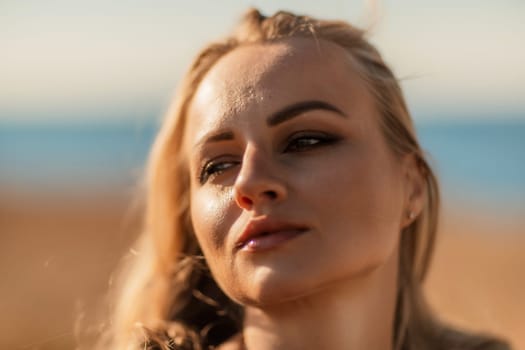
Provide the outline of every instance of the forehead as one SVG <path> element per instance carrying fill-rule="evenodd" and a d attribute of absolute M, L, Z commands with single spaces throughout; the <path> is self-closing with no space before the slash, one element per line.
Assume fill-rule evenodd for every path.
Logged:
<path fill-rule="evenodd" d="M 364 82 L 360 77 L 352 62 L 351 57 L 343 48 L 331 42 L 309 38 L 293 38 L 277 42 L 248 45 L 237 48 L 223 57 L 212 67 L 198 87 L 189 109 L 190 126 L 200 129 L 204 126 L 212 127 L 216 124 L 227 123 L 240 114 L 267 115 L 284 106 L 304 100 L 324 100 L 335 104 L 342 108 L 349 103 L 354 110 L 370 97 Z"/>

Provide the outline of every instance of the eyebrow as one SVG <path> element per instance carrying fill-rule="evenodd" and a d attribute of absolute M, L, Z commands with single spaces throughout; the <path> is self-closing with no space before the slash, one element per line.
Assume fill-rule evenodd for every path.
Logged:
<path fill-rule="evenodd" d="M 204 143 L 213 142 L 217 142 L 227 140 L 231 140 L 235 137 L 234 136 L 233 132 L 229 131 L 225 131 L 217 134 L 212 135 L 208 137 L 204 140 Z"/>
<path fill-rule="evenodd" d="M 325 110 L 337 113 L 336 114 L 345 118 L 348 117 L 340 109 L 326 102 L 317 100 L 313 100 L 309 101 L 304 101 L 296 103 L 286 107 L 281 110 L 276 112 L 269 117 L 266 122 L 268 126 L 273 127 L 289 120 L 311 110 Z M 196 147 L 207 143 L 225 141 L 234 139 L 234 133 L 230 131 L 226 131 L 209 136 L 198 142 L 194 147 Z"/>
<path fill-rule="evenodd" d="M 293 118 L 298 116 L 303 113 L 312 110 L 326 110 L 334 112 L 339 115 L 346 118 L 346 116 L 341 110 L 329 103 L 323 101 L 315 100 L 310 101 L 305 101 L 294 104 L 286 107 L 270 116 L 267 120 L 267 125 L 272 127 L 287 121 Z"/>

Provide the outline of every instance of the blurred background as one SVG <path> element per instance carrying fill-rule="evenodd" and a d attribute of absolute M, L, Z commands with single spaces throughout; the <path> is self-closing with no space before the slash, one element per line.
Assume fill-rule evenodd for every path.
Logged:
<path fill-rule="evenodd" d="M 269 15 L 280 8 L 323 18 L 343 19 L 370 29 L 372 39 L 401 80 L 424 148 L 428 151 L 442 183 L 444 208 L 435 260 L 426 287 L 430 302 L 443 319 L 461 328 L 506 336 L 517 349 L 525 349 L 525 228 L 525 2 L 520 0 L 360 1 L 231 0 L 219 1 L 131 1 L 1 0 L 0 13 L 0 349 L 73 349 L 78 333 L 99 310 L 113 269 L 139 230 L 143 167 L 153 138 L 179 80 L 200 46 L 227 33 L 248 6 L 256 6 Z"/>

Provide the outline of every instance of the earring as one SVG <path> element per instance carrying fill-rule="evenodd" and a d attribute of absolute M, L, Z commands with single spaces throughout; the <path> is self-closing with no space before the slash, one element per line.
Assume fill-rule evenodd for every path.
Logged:
<path fill-rule="evenodd" d="M 412 220 L 415 218 L 415 213 L 413 211 L 409 211 L 408 216 L 409 219 Z"/>

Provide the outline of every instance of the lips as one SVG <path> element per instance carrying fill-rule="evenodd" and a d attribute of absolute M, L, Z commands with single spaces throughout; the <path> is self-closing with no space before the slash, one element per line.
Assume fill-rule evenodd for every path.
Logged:
<path fill-rule="evenodd" d="M 238 238 L 235 245 L 236 249 L 239 250 L 257 251 L 270 249 L 286 241 L 304 233 L 308 229 L 306 226 L 279 220 L 274 219 L 267 217 L 262 217 L 251 220 Z"/>

